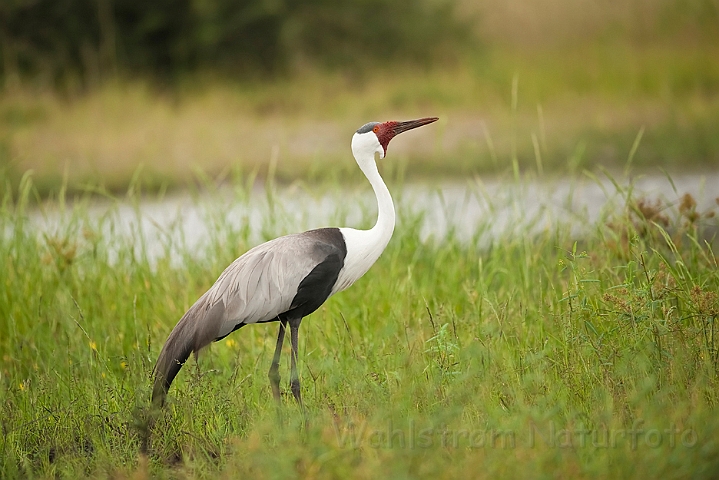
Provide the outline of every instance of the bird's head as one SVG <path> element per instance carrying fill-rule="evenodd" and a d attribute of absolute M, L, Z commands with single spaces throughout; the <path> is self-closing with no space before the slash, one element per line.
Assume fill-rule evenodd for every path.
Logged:
<path fill-rule="evenodd" d="M 352 139 L 352 149 L 356 158 L 371 156 L 373 159 L 375 153 L 379 153 L 379 158 L 384 158 L 390 140 L 400 133 L 437 121 L 439 117 L 428 117 L 415 120 L 403 121 L 371 122 L 364 125 L 357 130 Z"/>

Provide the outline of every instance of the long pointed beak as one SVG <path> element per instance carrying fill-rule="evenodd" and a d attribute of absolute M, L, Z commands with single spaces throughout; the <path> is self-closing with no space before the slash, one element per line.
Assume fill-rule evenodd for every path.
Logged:
<path fill-rule="evenodd" d="M 432 123 L 438 120 L 438 117 L 426 117 L 420 119 L 412 120 L 408 121 L 398 122 L 392 128 L 394 135 L 400 134 L 400 133 Z"/>

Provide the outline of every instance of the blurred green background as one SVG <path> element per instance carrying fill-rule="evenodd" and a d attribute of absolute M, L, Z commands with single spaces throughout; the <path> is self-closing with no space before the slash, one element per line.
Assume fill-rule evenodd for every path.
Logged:
<path fill-rule="evenodd" d="M 441 126 L 392 145 L 395 167 L 408 177 L 440 178 L 497 173 L 509 168 L 541 173 L 624 167 L 636 142 L 640 145 L 630 160 L 635 167 L 675 170 L 716 168 L 719 163 L 719 8 L 718 0 L 557 0 L 511 1 L 429 0 L 318 0 L 299 2 L 277 0 L 6 0 L 0 3 L 0 169 L 8 189 L 30 168 L 40 189 L 50 191 L 66 180 L 72 186 L 98 182 L 112 190 L 124 190 L 139 167 L 148 185 L 180 185 L 191 180 L 198 169 L 220 178 L 232 169 L 255 170 L 264 175 L 272 167 L 281 179 L 317 181 L 359 178 L 347 146 L 354 130 L 366 121 L 440 115 Z"/>

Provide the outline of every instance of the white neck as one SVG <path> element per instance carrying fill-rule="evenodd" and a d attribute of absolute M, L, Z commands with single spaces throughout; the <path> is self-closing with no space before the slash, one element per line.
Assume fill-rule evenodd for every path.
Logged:
<path fill-rule="evenodd" d="M 378 208 L 378 216 L 375 225 L 368 231 L 374 234 L 380 247 L 380 253 L 387 245 L 393 233 L 396 217 L 393 201 L 389 191 L 378 171 L 377 165 L 373 157 L 371 161 L 365 162 L 360 167 L 367 178 L 373 189 L 375 194 Z"/>
<path fill-rule="evenodd" d="M 378 209 L 378 216 L 375 224 L 370 230 L 360 230 L 349 228 L 340 228 L 344 237 L 347 250 L 344 266 L 334 287 L 332 293 L 346 289 L 367 272 L 379 257 L 386 247 L 393 233 L 395 222 L 395 211 L 391 195 L 379 173 L 374 158 L 374 152 L 354 152 L 358 164 L 372 186 L 376 197 Z"/>

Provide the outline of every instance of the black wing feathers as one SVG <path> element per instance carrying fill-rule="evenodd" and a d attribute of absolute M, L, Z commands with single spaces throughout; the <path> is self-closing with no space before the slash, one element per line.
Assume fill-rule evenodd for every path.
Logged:
<path fill-rule="evenodd" d="M 291 313 L 301 318 L 308 315 L 313 312 L 322 305 L 329 296 L 343 265 L 343 261 L 336 252 L 327 256 L 324 261 L 319 264 L 303 279 L 298 288 L 297 293 L 292 302 Z"/>
<path fill-rule="evenodd" d="M 323 258 L 299 284 L 297 293 L 293 299 L 290 310 L 281 316 L 301 318 L 310 314 L 320 307 L 329 296 L 343 266 L 347 251 L 343 236 L 338 228 L 324 228 L 306 232 L 317 240 L 314 250 L 318 257 Z"/>

